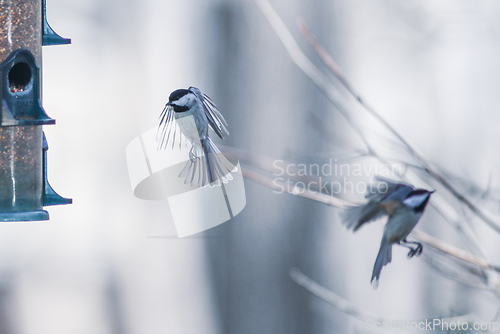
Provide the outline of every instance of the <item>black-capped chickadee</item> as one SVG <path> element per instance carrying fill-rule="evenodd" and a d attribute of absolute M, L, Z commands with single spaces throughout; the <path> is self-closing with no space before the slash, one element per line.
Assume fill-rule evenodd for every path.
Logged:
<path fill-rule="evenodd" d="M 189 160 L 178 177 L 185 177 L 185 183 L 201 187 L 206 185 L 219 186 L 233 179 L 230 172 L 237 170 L 224 156 L 218 149 L 209 137 L 209 126 L 222 140 L 228 134 L 226 121 L 210 98 L 194 86 L 187 89 L 179 89 L 172 92 L 169 96 L 169 100 L 161 114 L 157 138 L 160 148 L 164 148 L 172 141 L 172 148 L 175 143 L 177 125 L 183 135 L 192 145 L 189 155 Z"/>
<path fill-rule="evenodd" d="M 435 191 L 430 191 L 423 189 L 415 189 L 411 185 L 400 183 L 396 183 L 383 179 L 378 180 L 385 183 L 388 187 L 373 186 L 369 189 L 366 198 L 368 199 L 368 203 L 358 206 L 354 206 L 347 208 L 344 219 L 344 223 L 355 232 L 365 223 L 376 220 L 386 215 L 389 216 L 384 228 L 383 235 L 380 247 L 373 270 L 371 282 L 377 287 L 381 271 L 384 266 L 391 262 L 392 254 L 392 244 L 398 244 L 409 248 L 408 258 L 420 255 L 423 249 L 422 243 L 407 241 L 406 239 L 421 217 L 431 195 Z M 416 245 L 414 248 L 410 244 Z"/>

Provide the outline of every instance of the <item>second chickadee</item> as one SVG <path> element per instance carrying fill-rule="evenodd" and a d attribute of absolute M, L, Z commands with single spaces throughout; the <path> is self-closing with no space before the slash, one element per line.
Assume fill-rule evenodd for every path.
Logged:
<path fill-rule="evenodd" d="M 210 98 L 194 86 L 187 89 L 178 89 L 170 94 L 169 100 L 160 116 L 160 121 L 158 131 L 159 148 L 165 148 L 171 141 L 175 145 L 176 129 L 176 124 L 181 132 L 191 143 L 192 147 L 189 153 L 189 160 L 178 177 L 185 177 L 185 183 L 201 187 L 208 185 L 213 186 L 218 186 L 233 179 L 230 172 L 237 170 L 222 154 L 209 137 L 209 127 L 222 139 L 228 134 L 227 124 L 224 118 Z"/>
<path fill-rule="evenodd" d="M 430 191 L 423 189 L 415 189 L 411 185 L 400 183 L 395 183 L 382 179 L 378 179 L 387 184 L 387 188 L 384 188 L 385 192 L 381 191 L 380 187 L 372 187 L 366 196 L 368 203 L 358 206 L 349 207 L 346 212 L 344 223 L 355 232 L 365 223 L 376 220 L 387 214 L 388 219 L 385 225 L 379 252 L 376 259 L 372 274 L 371 282 L 377 286 L 381 271 L 384 266 L 391 262 L 392 256 L 392 244 L 398 244 L 404 246 L 410 249 L 408 256 L 410 258 L 421 254 L 423 247 L 421 243 L 408 241 L 406 239 L 421 217 L 431 195 L 435 191 Z M 410 244 L 416 245 L 414 248 Z"/>

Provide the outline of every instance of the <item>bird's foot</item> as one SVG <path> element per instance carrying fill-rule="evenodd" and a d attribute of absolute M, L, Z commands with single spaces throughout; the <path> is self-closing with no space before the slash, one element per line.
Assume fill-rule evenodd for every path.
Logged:
<path fill-rule="evenodd" d="M 418 248 L 410 248 L 410 250 L 407 255 L 407 258 L 410 259 L 415 256 L 416 254 L 418 257 L 419 253 L 418 256 L 417 254 L 417 252 Z"/>
<path fill-rule="evenodd" d="M 421 243 L 417 243 L 417 246 L 415 250 L 415 254 L 416 256 L 420 256 L 423 250 L 423 245 Z"/>
<path fill-rule="evenodd" d="M 416 243 L 416 248 L 410 248 L 410 250 L 408 254 L 407 255 L 408 258 L 410 259 L 415 256 L 420 256 L 423 250 L 423 247 L 421 243 Z"/>

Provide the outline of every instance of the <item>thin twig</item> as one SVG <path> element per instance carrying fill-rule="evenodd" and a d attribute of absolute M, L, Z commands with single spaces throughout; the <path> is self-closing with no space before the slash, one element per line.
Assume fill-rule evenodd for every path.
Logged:
<path fill-rule="evenodd" d="M 328 69 L 332 72 L 351 95 L 356 96 L 354 90 L 350 84 L 346 79 L 342 71 L 338 65 L 324 48 L 317 40 L 308 30 L 304 20 L 301 17 L 297 22 L 299 29 L 309 43 L 314 49 Z"/>
<path fill-rule="evenodd" d="M 303 175 L 305 173 L 297 166 L 301 166 L 291 163 L 287 163 L 283 160 L 272 159 L 258 154 L 248 152 L 248 151 L 218 144 L 218 147 L 224 152 L 226 152 L 238 157 L 241 163 L 246 164 L 259 169 L 273 174 L 275 184 L 271 186 L 274 190 L 279 190 L 283 187 L 290 187 L 290 182 L 279 182 L 286 178 L 303 184 L 301 185 L 297 184 L 297 190 L 302 191 L 302 188 L 307 187 L 307 191 L 312 192 L 316 192 L 339 199 L 337 203 L 345 205 L 353 205 L 353 203 L 347 202 L 340 198 L 336 192 L 332 189 L 332 185 L 328 182 L 324 182 L 325 179 L 322 176 L 313 174 Z M 276 165 L 280 162 L 281 166 Z M 318 166 L 318 175 L 319 173 L 319 164 Z M 338 207 L 343 207 L 342 205 Z"/>
<path fill-rule="evenodd" d="M 492 265 L 491 265 L 485 260 L 469 253 L 452 245 L 446 243 L 441 240 L 416 229 L 414 229 L 411 234 L 414 237 L 432 247 L 462 260 L 478 266 L 484 269 L 492 269 Z"/>
<path fill-rule="evenodd" d="M 437 261 L 437 257 L 430 256 L 426 254 L 424 258 L 427 264 L 432 268 L 437 271 L 440 275 L 461 284 L 475 289 L 482 290 L 492 290 L 486 283 L 487 278 L 480 276 L 486 272 L 484 271 L 480 272 L 471 268 L 466 271 L 474 275 L 476 279 L 479 279 L 480 283 L 474 281 L 469 278 L 461 272 L 447 268 L 442 261 L 438 260 Z M 462 263 L 458 264 L 464 267 Z"/>
<path fill-rule="evenodd" d="M 254 0 L 284 45 L 292 60 L 316 85 L 325 96 L 329 99 L 332 104 L 347 121 L 352 124 L 353 120 L 350 114 L 340 103 L 341 97 L 337 90 L 333 88 L 326 76 L 312 63 L 302 51 L 284 23 L 269 3 L 267 0 Z M 369 152 L 372 153 L 373 149 L 363 132 L 358 127 L 352 127 L 362 139 L 363 138 Z"/>
<path fill-rule="evenodd" d="M 351 203 L 336 197 L 328 195 L 305 188 L 296 184 L 283 182 L 277 179 L 272 179 L 255 172 L 246 168 L 242 167 L 242 173 L 244 177 L 248 179 L 261 184 L 269 188 L 274 190 L 278 193 L 286 193 L 299 196 L 310 199 L 332 206 L 340 208 L 344 208 L 349 205 L 353 205 Z"/>

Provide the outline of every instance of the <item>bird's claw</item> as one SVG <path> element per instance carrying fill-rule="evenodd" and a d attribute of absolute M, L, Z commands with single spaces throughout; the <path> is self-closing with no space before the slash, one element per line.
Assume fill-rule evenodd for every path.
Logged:
<path fill-rule="evenodd" d="M 408 259 L 410 259 L 415 256 L 420 256 L 423 250 L 423 248 L 422 244 L 418 243 L 416 248 L 410 248 L 410 250 L 407 255 Z"/>
<path fill-rule="evenodd" d="M 420 256 L 423 250 L 423 248 L 422 244 L 418 243 L 416 248 L 415 250 L 415 254 L 416 256 Z"/>
<path fill-rule="evenodd" d="M 418 257 L 417 253 L 417 249 L 413 249 L 414 248 L 410 249 L 410 250 L 407 255 L 407 258 L 410 259 L 414 256 L 417 255 Z"/>

